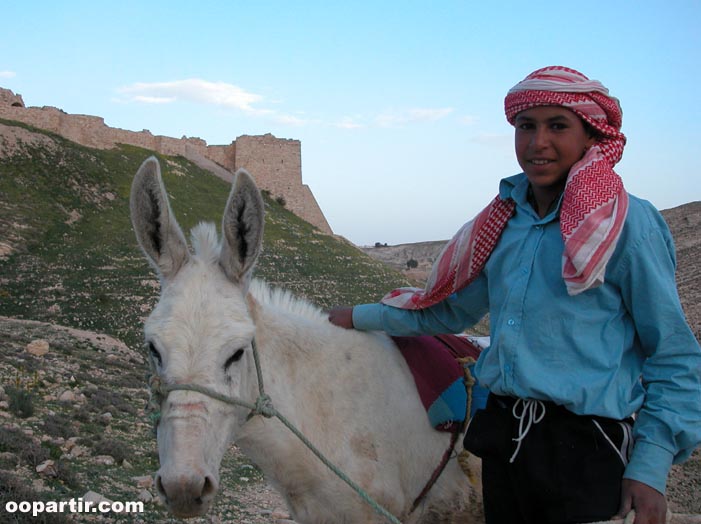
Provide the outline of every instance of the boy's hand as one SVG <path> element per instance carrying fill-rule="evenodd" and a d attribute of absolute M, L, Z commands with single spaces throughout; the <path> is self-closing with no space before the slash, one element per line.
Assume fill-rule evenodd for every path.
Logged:
<path fill-rule="evenodd" d="M 334 307 L 329 312 L 328 318 L 331 323 L 337 326 L 347 329 L 352 329 L 354 328 L 352 315 L 353 309 L 352 307 Z"/>
<path fill-rule="evenodd" d="M 631 509 L 635 510 L 635 524 L 666 524 L 667 505 L 664 495 L 655 489 L 642 482 L 630 479 L 623 479 L 622 483 L 621 502 L 618 513 L 614 518 L 624 519 Z"/>

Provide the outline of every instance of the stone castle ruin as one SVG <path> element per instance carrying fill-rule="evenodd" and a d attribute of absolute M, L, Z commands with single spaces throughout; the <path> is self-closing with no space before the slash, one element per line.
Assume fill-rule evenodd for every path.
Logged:
<path fill-rule="evenodd" d="M 21 96 L 7 89 L 0 88 L 0 118 L 17 121 L 48 131 L 85 146 L 100 149 L 111 149 L 121 143 L 140 147 L 166 155 L 182 156 L 230 182 L 236 169 L 244 168 L 251 173 L 261 189 L 269 192 L 272 197 L 283 200 L 288 209 L 326 234 L 334 234 L 309 187 L 302 182 L 301 167 L 301 144 L 299 140 L 277 138 L 270 134 L 259 136 L 242 135 L 229 145 L 208 145 L 203 139 L 191 137 L 174 138 L 163 136 L 155 136 L 148 130 L 136 132 L 106 126 L 103 118 L 94 116 L 69 114 L 55 107 L 26 107 Z"/>

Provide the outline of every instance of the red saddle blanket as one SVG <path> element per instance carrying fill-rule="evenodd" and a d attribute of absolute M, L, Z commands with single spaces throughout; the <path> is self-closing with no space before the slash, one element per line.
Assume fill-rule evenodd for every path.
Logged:
<path fill-rule="evenodd" d="M 466 419 L 467 393 L 464 382 L 464 365 L 456 360 L 460 358 L 473 357 L 476 361 L 482 349 L 464 335 L 440 335 L 438 336 L 401 337 L 392 337 L 412 372 L 422 403 L 426 409 L 431 423 L 438 430 L 451 431 L 462 425 Z"/>

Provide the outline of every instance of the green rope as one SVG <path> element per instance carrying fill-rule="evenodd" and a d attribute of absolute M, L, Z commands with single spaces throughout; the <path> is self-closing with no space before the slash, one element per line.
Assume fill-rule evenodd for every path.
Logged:
<path fill-rule="evenodd" d="M 173 391 L 190 391 L 202 394 L 230 405 L 243 407 L 250 410 L 248 419 L 258 415 L 268 418 L 277 418 L 326 466 L 357 493 L 373 510 L 393 524 L 402 524 L 400 520 L 378 503 L 364 490 L 343 473 L 340 469 L 328 460 L 297 428 L 274 407 L 271 399 L 264 391 L 261 368 L 257 348 L 254 340 L 252 346 L 256 370 L 258 375 L 259 395 L 254 404 L 249 402 L 223 395 L 205 387 L 193 384 L 164 384 L 154 369 L 149 379 L 150 398 L 148 405 L 149 416 L 154 422 L 154 429 L 160 420 L 160 406 L 167 395 Z"/>

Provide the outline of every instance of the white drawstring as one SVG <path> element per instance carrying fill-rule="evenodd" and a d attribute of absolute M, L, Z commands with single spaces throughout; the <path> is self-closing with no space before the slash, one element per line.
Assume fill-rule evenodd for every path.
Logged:
<path fill-rule="evenodd" d="M 530 430 L 532 425 L 540 422 L 545 415 L 546 409 L 544 403 L 539 400 L 525 399 L 518 398 L 513 406 L 512 411 L 513 416 L 519 420 L 519 434 L 517 438 L 511 439 L 517 442 L 517 446 L 509 462 L 513 463 L 520 449 L 522 442 L 525 438 Z M 520 405 L 522 408 L 519 414 L 517 411 Z"/>

